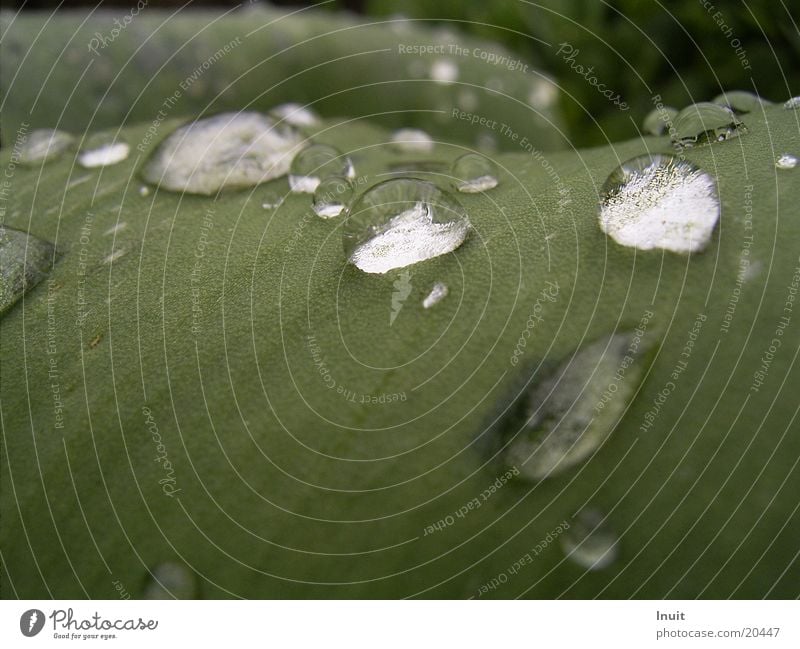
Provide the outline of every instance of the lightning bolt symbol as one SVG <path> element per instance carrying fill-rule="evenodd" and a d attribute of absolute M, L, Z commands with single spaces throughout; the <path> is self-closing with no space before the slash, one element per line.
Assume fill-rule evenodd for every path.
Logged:
<path fill-rule="evenodd" d="M 36 611 L 32 612 L 29 621 L 29 631 L 31 631 L 37 621 L 38 617 Z"/>

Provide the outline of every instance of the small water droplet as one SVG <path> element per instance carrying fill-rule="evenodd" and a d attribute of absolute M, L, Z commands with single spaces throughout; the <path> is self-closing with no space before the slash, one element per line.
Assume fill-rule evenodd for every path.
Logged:
<path fill-rule="evenodd" d="M 262 203 L 261 205 L 263 209 L 275 209 L 282 205 L 285 199 L 285 197 L 275 192 L 267 192 L 262 198 Z"/>
<path fill-rule="evenodd" d="M 198 598 L 196 576 L 184 565 L 173 562 L 165 562 L 153 568 L 144 589 L 143 599 L 193 599 Z"/>
<path fill-rule="evenodd" d="M 428 309 L 434 306 L 448 295 L 449 291 L 448 287 L 444 284 L 438 281 L 433 287 L 429 295 L 425 297 L 422 303 L 424 309 Z"/>
<path fill-rule="evenodd" d="M 110 254 L 103 258 L 102 263 L 106 265 L 112 264 L 126 254 L 127 250 L 124 248 L 118 248 Z"/>
<path fill-rule="evenodd" d="M 790 169 L 795 168 L 800 160 L 796 156 L 789 154 L 782 154 L 776 159 L 775 166 L 780 169 Z"/>
<path fill-rule="evenodd" d="M 513 435 L 507 446 L 505 457 L 507 465 L 518 467 L 523 477 L 536 481 L 555 476 L 584 461 L 598 449 L 612 432 L 636 390 L 644 371 L 638 357 L 646 351 L 642 344 L 633 349 L 631 334 L 619 333 L 601 339 L 584 346 L 528 389 L 510 411 L 508 434 Z"/>
<path fill-rule="evenodd" d="M 54 258 L 54 246 L 28 233 L 0 225 L 0 314 L 3 314 L 29 290 L 42 281 L 50 271 Z"/>
<path fill-rule="evenodd" d="M 617 558 L 619 551 L 619 539 L 606 522 L 603 513 L 596 509 L 588 508 L 578 512 L 567 530 L 561 535 L 561 546 L 564 553 L 571 561 L 588 570 L 599 570 L 610 566 Z"/>
<path fill-rule="evenodd" d="M 448 59 L 438 59 L 432 63 L 430 74 L 431 79 L 440 83 L 447 84 L 454 82 L 459 77 L 459 69 L 456 63 Z"/>
<path fill-rule="evenodd" d="M 679 112 L 676 108 L 665 106 L 664 107 L 650 111 L 643 121 L 642 126 L 643 131 L 648 134 L 657 136 L 661 135 L 671 126 Z"/>
<path fill-rule="evenodd" d="M 225 113 L 190 123 L 176 130 L 159 145 L 144 168 L 143 176 L 146 181 L 171 190 L 211 196 L 222 188 L 246 188 L 285 175 L 301 142 L 301 135 L 288 124 L 276 125 L 272 119 L 255 112 Z"/>
<path fill-rule="evenodd" d="M 531 106 L 539 110 L 545 110 L 553 106 L 558 97 L 558 87 L 549 79 L 542 78 L 534 82 L 528 96 L 528 101 Z"/>
<path fill-rule="evenodd" d="M 147 197 L 150 193 L 150 188 L 145 185 L 141 185 L 143 186 L 140 186 L 138 191 L 139 195 L 143 197 Z"/>
<path fill-rule="evenodd" d="M 278 121 L 282 120 L 289 124 L 300 127 L 305 127 L 317 125 L 320 120 L 318 115 L 309 108 L 298 103 L 289 102 L 277 106 L 269 112 Z"/>
<path fill-rule="evenodd" d="M 687 107 L 679 112 L 673 123 L 674 128 L 672 133 L 673 141 L 677 146 L 686 147 L 707 143 L 718 142 L 730 139 L 739 135 L 746 130 L 743 124 L 729 108 L 708 102 L 701 102 Z"/>
<path fill-rule="evenodd" d="M 772 105 L 772 102 L 763 99 L 758 95 L 752 92 L 735 90 L 736 91 L 723 92 L 712 99 L 712 103 L 727 107 L 738 114 L 744 114 L 758 110 L 766 106 Z"/>
<path fill-rule="evenodd" d="M 57 158 L 73 145 L 75 141 L 75 137 L 63 131 L 52 129 L 38 129 L 31 132 L 20 148 L 20 163 L 27 165 L 40 164 Z"/>
<path fill-rule="evenodd" d="M 663 154 L 638 156 L 622 164 L 612 172 L 602 188 L 599 218 L 601 229 L 619 244 L 645 250 L 657 248 L 680 253 L 698 252 L 707 246 L 720 215 L 720 203 L 714 178 L 694 165 L 675 156 Z"/>
<path fill-rule="evenodd" d="M 787 100 L 783 105 L 784 109 L 791 110 L 797 110 L 800 106 L 800 96 L 796 96 Z"/>
<path fill-rule="evenodd" d="M 118 140 L 114 140 L 102 135 L 91 138 L 78 156 L 78 163 L 85 168 L 94 168 L 114 165 L 128 158 L 130 148 L 128 144 Z"/>
<path fill-rule="evenodd" d="M 497 186 L 498 182 L 496 165 L 488 158 L 478 153 L 468 153 L 459 157 L 453 164 L 451 173 L 455 181 L 456 188 L 463 193 L 477 193 L 487 191 Z"/>
<path fill-rule="evenodd" d="M 127 223 L 123 222 L 119 222 L 104 232 L 104 235 L 107 236 L 113 235 L 122 231 L 127 228 Z"/>
<path fill-rule="evenodd" d="M 402 128 L 394 132 L 391 137 L 391 142 L 394 148 L 403 152 L 429 152 L 433 150 L 434 144 L 433 140 L 426 132 L 419 129 L 407 128 Z"/>
<path fill-rule="evenodd" d="M 348 179 L 342 176 L 329 176 L 321 181 L 315 191 L 313 201 L 313 208 L 315 213 L 322 218 L 326 219 L 338 216 L 344 212 L 352 199 L 353 193 L 353 189 L 351 184 Z"/>
<path fill-rule="evenodd" d="M 322 144 L 312 144 L 299 152 L 292 161 L 289 173 L 289 183 L 291 191 L 297 193 L 314 193 L 321 180 L 330 176 L 343 176 L 347 178 L 355 178 L 355 172 L 350 159 L 334 147 Z"/>
<path fill-rule="evenodd" d="M 401 178 L 382 182 L 363 193 L 352 206 L 343 231 L 344 250 L 348 260 L 362 270 L 369 273 L 384 273 L 451 252 L 463 243 L 469 231 L 469 221 L 463 207 L 451 196 L 430 183 L 415 178 Z"/>

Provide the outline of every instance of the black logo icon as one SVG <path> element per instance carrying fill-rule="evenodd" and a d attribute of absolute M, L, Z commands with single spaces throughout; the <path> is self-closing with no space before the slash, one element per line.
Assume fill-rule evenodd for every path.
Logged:
<path fill-rule="evenodd" d="M 38 634 L 42 629 L 44 627 L 45 619 L 44 613 L 40 610 L 36 609 L 30 609 L 22 614 L 20 620 L 20 629 L 23 635 L 27 637 L 32 637 Z"/>

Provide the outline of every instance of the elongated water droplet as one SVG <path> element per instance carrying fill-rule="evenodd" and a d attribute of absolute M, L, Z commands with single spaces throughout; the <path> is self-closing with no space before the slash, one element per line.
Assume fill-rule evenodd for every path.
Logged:
<path fill-rule="evenodd" d="M 506 449 L 506 465 L 518 467 L 523 477 L 536 481 L 555 476 L 582 462 L 594 453 L 612 432 L 638 386 L 643 370 L 641 337 L 621 332 L 588 344 L 531 387 L 513 407 L 509 416 L 511 438 Z"/>
<path fill-rule="evenodd" d="M 21 147 L 20 154 L 20 163 L 27 165 L 33 165 L 56 159 L 75 143 L 75 137 L 63 131 L 52 129 L 38 129 L 31 132 Z"/>
<path fill-rule="evenodd" d="M 300 127 L 314 126 L 320 121 L 318 115 L 310 109 L 298 103 L 293 103 L 289 102 L 277 106 L 270 111 L 270 115 L 278 121 L 282 120 L 289 124 Z"/>
<path fill-rule="evenodd" d="M 404 128 L 394 132 L 391 137 L 391 144 L 398 150 L 404 152 L 429 152 L 433 150 L 434 143 L 431 137 L 424 131 L 418 129 Z"/>
<path fill-rule="evenodd" d="M 54 249 L 53 245 L 27 233 L 0 225 L 0 315 L 3 314 L 29 290 L 43 280 L 50 270 L 54 259 Z"/>
<path fill-rule="evenodd" d="M 253 112 L 225 113 L 188 124 L 176 130 L 159 145 L 143 170 L 145 180 L 171 190 L 211 196 L 223 188 L 240 188 L 249 187 L 285 175 L 301 142 L 301 135 L 290 125 L 276 125 L 271 118 Z"/>
<path fill-rule="evenodd" d="M 707 143 L 724 141 L 740 135 L 746 130 L 743 124 L 729 108 L 708 102 L 701 102 L 687 107 L 679 112 L 673 123 L 674 129 L 672 133 L 673 141 L 678 146 L 687 147 Z"/>
<path fill-rule="evenodd" d="M 561 535 L 561 547 L 567 558 L 584 568 L 591 570 L 598 570 L 608 567 L 616 560 L 619 550 L 619 539 L 604 519 L 603 513 L 595 509 L 583 509 L 575 516 L 568 529 Z"/>
<path fill-rule="evenodd" d="M 496 165 L 489 158 L 477 153 L 468 153 L 459 157 L 453 164 L 451 173 L 455 180 L 456 188 L 463 193 L 475 193 L 487 191 L 497 186 L 498 182 Z"/>
<path fill-rule="evenodd" d="M 720 215 L 720 204 L 715 180 L 710 175 L 688 162 L 670 154 L 641 155 L 624 163 L 612 172 L 602 188 L 599 219 L 601 229 L 619 244 L 645 250 L 657 248 L 680 253 L 698 252 L 707 246 Z"/>
<path fill-rule="evenodd" d="M 780 169 L 791 169 L 796 167 L 800 161 L 796 156 L 789 154 L 781 154 L 776 160 L 775 166 Z"/>
<path fill-rule="evenodd" d="M 322 218 L 332 218 L 338 216 L 344 212 L 352 199 L 353 193 L 353 189 L 349 180 L 343 176 L 330 176 L 320 181 L 315 191 L 313 201 L 313 208 L 316 214 Z"/>
<path fill-rule="evenodd" d="M 173 562 L 165 562 L 153 568 L 146 584 L 143 595 L 143 599 L 194 599 L 198 597 L 196 578 L 189 568 L 184 565 Z"/>
<path fill-rule="evenodd" d="M 128 158 L 130 148 L 127 143 L 101 135 L 90 138 L 81 152 L 78 157 L 79 164 L 85 168 L 94 168 L 114 165 Z"/>
<path fill-rule="evenodd" d="M 791 98 L 784 102 L 783 107 L 788 110 L 797 110 L 800 106 L 800 96 L 796 96 Z"/>
<path fill-rule="evenodd" d="M 343 239 L 345 253 L 349 261 L 365 272 L 384 273 L 451 252 L 460 246 L 466 238 L 469 230 L 469 222 L 463 207 L 451 196 L 430 183 L 415 178 L 404 178 L 385 181 L 371 188 L 359 197 L 351 207 L 350 214 L 344 226 Z"/>
<path fill-rule="evenodd" d="M 456 63 L 448 59 L 438 59 L 432 64 L 430 73 L 431 79 L 440 83 L 447 84 L 454 82 L 459 77 L 459 69 Z"/>
<path fill-rule="evenodd" d="M 772 105 L 772 102 L 765 100 L 758 95 L 748 91 L 734 90 L 736 91 L 723 92 L 712 99 L 712 103 L 727 107 L 738 114 L 744 114 L 759 110 L 763 107 Z"/>
<path fill-rule="evenodd" d="M 448 287 L 444 284 L 438 281 L 433 287 L 429 295 L 425 297 L 422 304 L 424 309 L 428 309 L 434 306 L 448 295 L 449 291 Z"/>
<path fill-rule="evenodd" d="M 670 128 L 679 112 L 676 108 L 665 106 L 653 110 L 649 112 L 643 121 L 642 128 L 645 133 L 657 136 L 661 135 Z"/>
<path fill-rule="evenodd" d="M 299 193 L 314 193 L 321 180 L 330 176 L 342 176 L 348 178 L 355 178 L 355 172 L 350 159 L 334 147 L 322 144 L 312 144 L 299 152 L 292 161 L 289 176 L 289 182 L 292 192 Z"/>

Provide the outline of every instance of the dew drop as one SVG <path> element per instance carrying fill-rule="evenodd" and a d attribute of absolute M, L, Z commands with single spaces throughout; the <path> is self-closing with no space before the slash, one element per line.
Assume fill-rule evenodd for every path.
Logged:
<path fill-rule="evenodd" d="M 622 164 L 611 173 L 602 188 L 599 219 L 601 229 L 619 244 L 645 250 L 656 248 L 681 253 L 698 252 L 707 246 L 720 215 L 720 204 L 715 179 L 692 164 L 675 156 L 664 154 L 638 156 Z"/>
<path fill-rule="evenodd" d="M 567 558 L 582 567 L 592 571 L 607 568 L 616 560 L 619 550 L 619 539 L 606 523 L 604 514 L 597 509 L 587 508 L 577 513 L 570 526 L 561 536 L 561 547 Z"/>
<path fill-rule="evenodd" d="M 25 293 L 43 280 L 50 270 L 54 259 L 54 246 L 30 234 L 0 225 L 0 314 L 3 314 L 21 298 Z"/>
<path fill-rule="evenodd" d="M 653 110 L 647 114 L 643 121 L 642 126 L 643 131 L 648 134 L 658 136 L 663 134 L 671 126 L 679 112 L 678 110 L 672 107 L 665 106 Z"/>
<path fill-rule="evenodd" d="M 455 185 L 458 191 L 464 193 L 477 193 L 489 190 L 497 186 L 498 182 L 496 165 L 488 158 L 478 153 L 467 153 L 455 160 L 452 167 L 451 174 L 455 180 Z"/>
<path fill-rule="evenodd" d="M 391 142 L 395 149 L 404 152 L 429 152 L 433 150 L 434 144 L 433 140 L 426 132 L 419 129 L 407 128 L 402 128 L 394 132 L 391 137 Z"/>
<path fill-rule="evenodd" d="M 586 345 L 533 385 L 512 408 L 509 418 L 511 439 L 506 447 L 505 460 L 508 466 L 516 466 L 523 477 L 535 481 L 555 476 L 582 462 L 594 453 L 610 435 L 638 386 L 643 370 L 638 358 L 645 351 L 643 346 L 633 349 L 632 335 L 619 332 Z"/>
<path fill-rule="evenodd" d="M 130 151 L 130 147 L 127 143 L 116 140 L 111 140 L 105 136 L 98 136 L 95 138 L 91 138 L 78 157 L 79 164 L 85 168 L 94 168 L 114 165 L 127 159 Z"/>
<path fill-rule="evenodd" d="M 672 133 L 673 142 L 678 146 L 687 147 L 707 143 L 724 141 L 737 136 L 746 130 L 743 124 L 729 108 L 708 102 L 701 102 L 687 107 L 679 112 L 673 123 L 674 129 Z"/>
<path fill-rule="evenodd" d="M 440 83 L 449 84 L 457 80 L 459 73 L 458 65 L 454 62 L 448 59 L 438 59 L 432 64 L 430 73 L 431 79 Z"/>
<path fill-rule="evenodd" d="M 239 188 L 250 187 L 286 174 L 301 141 L 301 135 L 290 125 L 276 125 L 272 119 L 255 112 L 242 112 L 222 114 L 190 123 L 176 130 L 159 145 L 144 168 L 143 176 L 146 181 L 170 190 L 210 196 L 223 188 Z"/>
<path fill-rule="evenodd" d="M 349 180 L 343 176 L 329 176 L 321 181 L 316 189 L 313 199 L 313 209 L 316 214 L 322 218 L 326 219 L 338 216 L 344 212 L 352 199 L 353 193 L 353 189 Z"/>
<path fill-rule="evenodd" d="M 746 114 L 760 109 L 773 103 L 763 99 L 757 94 L 747 91 L 736 91 L 723 92 L 712 99 L 712 103 L 729 108 L 737 114 Z"/>
<path fill-rule="evenodd" d="M 422 303 L 423 308 L 428 309 L 432 307 L 438 303 L 448 295 L 449 291 L 448 287 L 444 284 L 438 281 L 433 287 L 430 293 L 424 299 Z"/>
<path fill-rule="evenodd" d="M 451 196 L 430 183 L 415 178 L 401 178 L 384 181 L 364 192 L 353 204 L 343 230 L 344 251 L 349 261 L 363 271 L 370 273 L 384 273 L 451 252 L 463 243 L 469 231 L 469 221 L 463 207 Z"/>
<path fill-rule="evenodd" d="M 146 197 L 150 195 L 150 188 L 145 185 L 141 185 L 143 186 L 140 186 L 138 192 L 141 197 Z"/>
<path fill-rule="evenodd" d="M 320 122 L 319 116 L 315 112 L 299 103 L 293 103 L 291 102 L 282 104 L 274 108 L 270 111 L 270 115 L 278 121 L 282 120 L 287 123 L 295 126 L 302 127 L 314 126 Z"/>
<path fill-rule="evenodd" d="M 355 178 L 355 172 L 350 159 L 334 147 L 322 144 L 312 144 L 299 152 L 292 161 L 289 173 L 289 183 L 291 191 L 295 193 L 313 193 L 322 180 L 330 176 L 343 176 L 347 178 Z"/>
<path fill-rule="evenodd" d="M 789 154 L 782 154 L 776 159 L 775 166 L 779 169 L 790 169 L 795 168 L 800 160 L 796 156 Z"/>
<path fill-rule="evenodd" d="M 194 599 L 198 596 L 196 579 L 193 573 L 184 565 L 173 562 L 164 562 L 153 568 L 144 589 L 143 599 Z"/>
<path fill-rule="evenodd" d="M 20 163 L 27 165 L 39 164 L 55 159 L 61 155 L 75 143 L 75 137 L 63 131 L 52 129 L 38 129 L 31 132 L 20 148 Z"/>
<path fill-rule="evenodd" d="M 800 96 L 796 96 L 787 100 L 783 105 L 784 109 L 791 110 L 796 110 L 800 108 Z"/>

